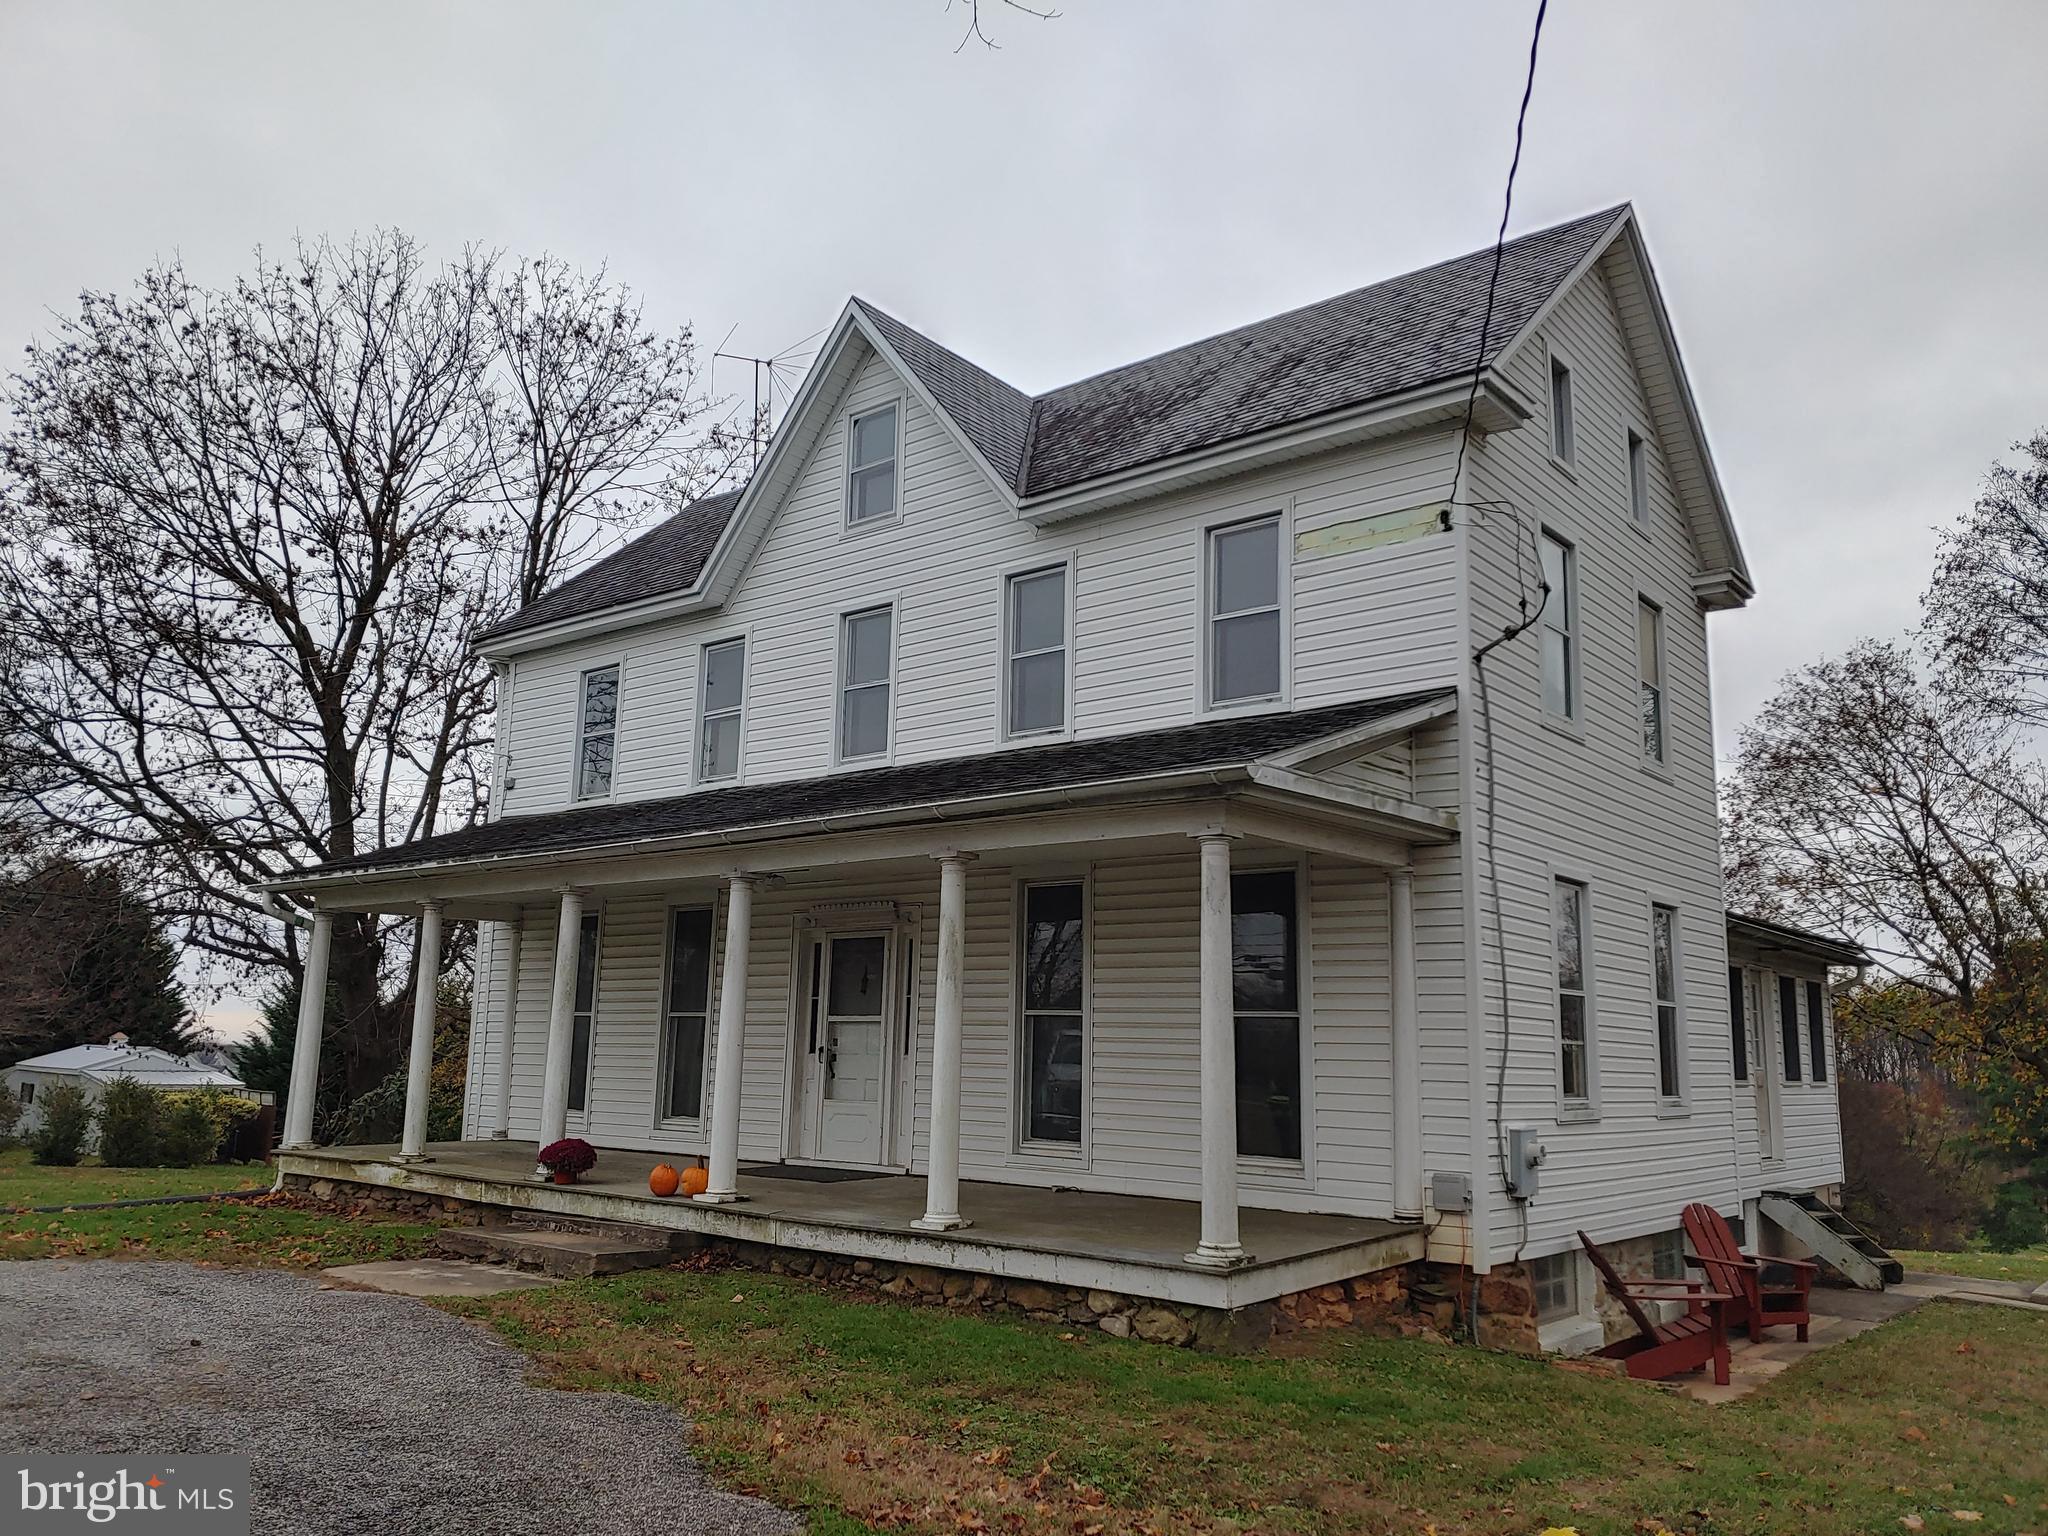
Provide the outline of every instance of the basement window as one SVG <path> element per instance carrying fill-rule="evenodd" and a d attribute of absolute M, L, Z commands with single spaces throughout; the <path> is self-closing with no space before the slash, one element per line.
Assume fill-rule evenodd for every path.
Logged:
<path fill-rule="evenodd" d="M 1577 1255 L 1567 1252 L 1532 1260 L 1528 1267 L 1539 1324 L 1577 1315 L 1579 1310 Z"/>

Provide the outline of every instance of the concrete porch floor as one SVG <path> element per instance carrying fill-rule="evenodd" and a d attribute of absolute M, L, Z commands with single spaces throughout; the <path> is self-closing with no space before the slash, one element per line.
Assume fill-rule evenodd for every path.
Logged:
<path fill-rule="evenodd" d="M 1420 1259 L 1425 1245 L 1421 1224 L 1243 1208 L 1241 1238 L 1253 1261 L 1222 1275 L 1185 1264 L 1200 1229 L 1196 1202 L 963 1180 L 960 1208 L 974 1225 L 953 1234 L 925 1234 L 910 1224 L 924 1212 L 925 1179 L 896 1173 L 826 1183 L 740 1171 L 738 1204 L 716 1206 L 650 1195 L 645 1178 L 661 1154 L 599 1148 L 598 1167 L 573 1186 L 534 1182 L 534 1141 L 432 1142 L 422 1163 L 398 1164 L 395 1146 L 358 1146 L 279 1152 L 280 1173 L 457 1198 L 514 1211 L 662 1227 L 801 1250 L 939 1267 L 1230 1309 Z"/>

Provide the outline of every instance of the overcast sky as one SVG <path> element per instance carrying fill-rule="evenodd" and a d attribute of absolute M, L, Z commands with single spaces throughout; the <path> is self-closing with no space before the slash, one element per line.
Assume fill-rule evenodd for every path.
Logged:
<path fill-rule="evenodd" d="M 1490 242 L 1497 217 L 1534 0 L 1457 5 L 1061 0 L 1045 23 L 983 0 L 995 52 L 961 41 L 961 0 L 698 4 L 342 3 L 311 5 L 0 0 L 0 357 L 11 360 L 83 287 L 122 288 L 154 257 L 176 253 L 207 282 L 243 271 L 256 244 L 395 224 L 446 253 L 470 241 L 612 265 L 662 320 L 751 353 L 776 353 L 829 323 L 858 291 L 1029 392 Z M 1639 209 L 1760 594 L 1747 609 L 1713 619 L 1721 748 L 1787 670 L 1862 635 L 1911 624 L 1938 528 L 1969 503 L 1990 461 L 2048 420 L 2048 3 L 1647 3 L 1643 0 L 1552 0 L 1516 202 L 1517 231 L 1631 198 Z"/>

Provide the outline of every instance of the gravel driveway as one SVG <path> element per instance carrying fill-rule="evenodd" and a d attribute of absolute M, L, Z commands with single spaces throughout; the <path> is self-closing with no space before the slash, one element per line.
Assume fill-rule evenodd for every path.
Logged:
<path fill-rule="evenodd" d="M 312 1279 L 274 1272 L 204 1269 L 175 1262 L 0 1261 L 0 1444 L 26 1452 L 224 1452 L 253 1458 L 253 1530 L 260 1533 L 458 1533 L 462 1536 L 568 1536 L 584 1532 L 783 1536 L 798 1522 L 770 1505 L 713 1489 L 688 1453 L 687 1422 L 668 1409 L 615 1393 L 559 1392 L 527 1384 L 528 1359 L 480 1327 L 402 1297 L 320 1288 Z"/>

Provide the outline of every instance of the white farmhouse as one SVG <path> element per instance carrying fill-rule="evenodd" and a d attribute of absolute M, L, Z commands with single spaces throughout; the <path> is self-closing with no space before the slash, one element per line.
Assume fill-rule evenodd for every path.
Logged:
<path fill-rule="evenodd" d="M 419 914 L 425 956 L 446 920 L 482 923 L 464 1142 L 424 1144 L 427 1021 L 405 1144 L 380 1151 L 309 1149 L 308 1094 L 293 1095 L 283 1170 L 548 1211 L 619 1217 L 790 1249 L 1236 1310 L 1420 1261 L 1514 1281 L 1546 1343 L 1579 1342 L 1597 1317 L 1576 1231 L 1668 1265 L 1686 1203 L 1708 1201 L 1767 1244 L 1766 1193 L 1829 1191 L 1842 1177 L 1823 978 L 1851 949 L 1779 928 L 1732 953 L 1718 855 L 1706 624 L 1753 590 L 1635 215 L 1625 205 L 1508 242 L 1484 346 L 1490 248 L 1030 397 L 858 298 L 847 305 L 749 485 L 696 503 L 481 638 L 501 681 L 496 795 L 488 824 L 315 870 L 276 887 L 313 908 L 314 1000 L 332 912 Z M 572 1191 L 533 1183 L 533 1148 L 568 1133 L 603 1148 L 595 1182 Z M 709 1188 L 692 1202 L 648 1200 L 643 1178 L 656 1157 L 707 1162 Z M 297 1059 L 312 1062 L 320 1019 L 306 1015 Z"/>

